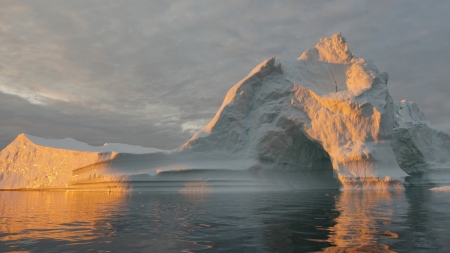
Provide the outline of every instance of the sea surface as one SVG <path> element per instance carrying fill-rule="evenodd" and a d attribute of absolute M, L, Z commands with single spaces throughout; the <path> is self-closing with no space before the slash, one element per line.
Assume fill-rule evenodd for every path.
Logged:
<path fill-rule="evenodd" d="M 427 187 L 408 187 L 403 191 L 373 191 L 297 190 L 265 191 L 230 189 L 223 191 L 203 186 L 197 189 L 193 187 L 172 191 L 139 190 L 124 192 L 116 191 L 0 191 L 0 252 L 450 252 L 450 191 L 432 191 Z"/>

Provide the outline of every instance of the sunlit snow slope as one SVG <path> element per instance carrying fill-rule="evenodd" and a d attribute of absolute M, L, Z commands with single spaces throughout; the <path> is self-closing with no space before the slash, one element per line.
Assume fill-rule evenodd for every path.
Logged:
<path fill-rule="evenodd" d="M 329 38 L 321 39 L 316 46 L 305 51 L 298 60 L 279 62 L 273 58 L 260 64 L 245 78 L 229 90 L 221 107 L 212 121 L 196 134 L 179 151 L 206 152 L 216 156 L 233 154 L 237 157 L 252 157 L 256 162 L 256 168 L 265 169 L 285 167 L 308 170 L 320 170 L 331 166 L 343 186 L 365 188 L 398 186 L 407 174 L 398 166 L 391 145 L 394 122 L 394 105 L 387 88 L 388 74 L 378 70 L 371 61 L 355 57 L 349 50 L 345 39 L 339 34 L 335 34 Z"/>
<path fill-rule="evenodd" d="M 307 49 L 298 59 L 282 61 L 272 58 L 260 64 L 228 91 L 222 105 L 212 120 L 186 143 L 173 151 L 167 151 L 115 143 L 96 148 L 72 139 L 50 140 L 22 134 L 0 153 L 0 189 L 43 188 L 55 188 L 109 182 L 133 182 L 176 181 L 229 182 L 244 181 L 264 187 L 268 184 L 290 188 L 340 187 L 344 189 L 401 188 L 406 176 L 416 172 L 441 171 L 450 169 L 450 136 L 430 126 L 416 104 L 405 101 L 394 103 L 387 89 L 388 74 L 379 71 L 371 61 L 355 57 L 350 51 L 344 38 L 339 33 L 321 40 L 315 47 Z"/>
<path fill-rule="evenodd" d="M 101 163 L 112 160 L 120 153 L 136 153 L 138 154 L 160 152 L 169 152 L 156 149 L 121 144 L 107 145 L 100 147 L 93 147 L 81 142 L 69 138 L 60 140 L 51 140 L 24 134 L 20 134 L 16 139 L 0 152 L 0 189 L 37 188 L 46 188 L 65 187 L 73 183 L 73 171 L 91 165 Z"/>

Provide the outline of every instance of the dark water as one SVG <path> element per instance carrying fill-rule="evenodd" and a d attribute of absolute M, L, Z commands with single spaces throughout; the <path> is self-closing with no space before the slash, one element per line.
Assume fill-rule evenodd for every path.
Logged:
<path fill-rule="evenodd" d="M 130 192 L 18 191 L 0 191 L 0 252 L 212 252 L 313 252 L 317 251 L 334 252 L 450 252 L 450 192 L 434 192 L 422 186 L 399 191 L 342 192 L 331 190 L 262 192 L 241 191 L 216 192 L 208 190 L 163 192 Z"/>

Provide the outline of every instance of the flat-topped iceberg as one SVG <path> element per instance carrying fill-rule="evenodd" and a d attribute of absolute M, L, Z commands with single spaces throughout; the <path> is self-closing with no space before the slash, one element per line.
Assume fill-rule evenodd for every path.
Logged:
<path fill-rule="evenodd" d="M 113 160 L 119 153 L 147 154 L 150 153 L 167 153 L 171 152 L 157 149 L 119 144 L 107 145 L 98 147 L 90 146 L 88 144 L 69 138 L 59 140 L 47 139 L 24 134 L 20 134 L 16 139 L 0 152 L 0 189 L 44 188 L 53 188 L 66 187 L 72 184 L 74 180 L 74 171 L 90 165 L 102 163 Z"/>
<path fill-rule="evenodd" d="M 99 153 L 110 152 L 121 153 L 140 154 L 155 153 L 159 152 L 166 153 L 170 153 L 170 151 L 153 148 L 138 146 L 131 145 L 118 143 L 106 143 L 102 146 L 91 146 L 86 143 L 75 140 L 71 138 L 59 139 L 47 139 L 26 134 L 20 134 L 17 140 L 27 140 L 38 146 L 45 147 L 49 147 L 57 149 L 62 149 L 75 151 L 86 152 L 95 152 Z"/>

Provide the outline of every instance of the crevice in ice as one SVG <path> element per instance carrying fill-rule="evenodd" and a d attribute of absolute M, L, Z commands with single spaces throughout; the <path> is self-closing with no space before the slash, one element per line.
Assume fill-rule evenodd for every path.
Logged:
<path fill-rule="evenodd" d="M 328 64 L 327 66 L 330 71 L 332 75 L 333 80 L 335 84 L 336 89 L 336 93 L 338 90 L 338 86 L 333 73 Z"/>

